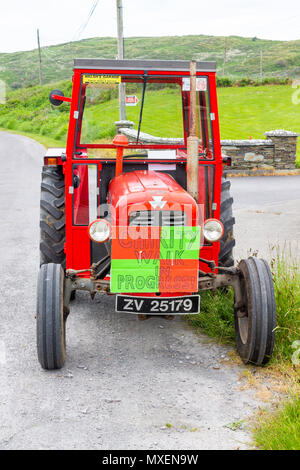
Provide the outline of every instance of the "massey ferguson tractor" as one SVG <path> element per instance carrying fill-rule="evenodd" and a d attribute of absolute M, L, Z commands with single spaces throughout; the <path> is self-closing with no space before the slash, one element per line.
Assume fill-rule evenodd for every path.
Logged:
<path fill-rule="evenodd" d="M 41 182 L 40 257 L 37 309 L 37 346 L 39 362 L 44 369 L 60 369 L 66 360 L 66 325 L 71 303 L 77 290 L 88 291 L 93 299 L 95 294 L 114 295 L 116 313 L 136 314 L 140 320 L 155 315 L 171 318 L 175 315 L 196 314 L 201 310 L 200 300 L 202 291 L 234 288 L 234 313 L 237 349 L 244 363 L 263 365 L 269 361 L 273 350 L 276 321 L 274 290 L 270 269 L 266 261 L 252 257 L 240 261 L 235 267 L 232 253 L 235 242 L 233 235 L 232 199 L 230 195 L 230 183 L 223 175 L 223 169 L 231 160 L 221 155 L 216 86 L 216 63 L 176 61 L 76 59 L 74 65 L 72 98 L 68 98 L 58 89 L 50 93 L 50 103 L 56 107 L 65 102 L 71 105 L 66 149 L 50 149 L 45 156 Z M 118 122 L 118 132 L 115 126 L 119 110 L 119 89 L 126 90 L 127 115 L 132 121 Z M 155 137 L 152 129 L 166 124 L 166 119 L 182 135 L 177 137 Z M 97 105 L 102 107 L 101 114 L 94 115 Z"/>

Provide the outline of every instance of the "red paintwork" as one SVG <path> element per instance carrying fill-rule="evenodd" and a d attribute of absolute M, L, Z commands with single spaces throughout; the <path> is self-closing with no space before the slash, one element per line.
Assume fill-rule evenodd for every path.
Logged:
<path fill-rule="evenodd" d="M 72 265 L 75 270 L 89 269 L 91 265 L 90 254 L 90 239 L 89 239 L 86 226 L 73 226 L 71 233 L 71 239 L 68 241 L 71 246 L 78 247 L 72 254 Z M 81 277 L 90 277 L 90 273 L 87 272 L 86 274 L 80 274 Z"/>
<path fill-rule="evenodd" d="M 78 176 L 81 182 L 79 189 L 74 189 L 74 198 L 73 202 L 74 208 L 74 225 L 85 225 L 88 220 L 89 210 L 88 187 L 88 167 L 85 165 L 78 165 L 76 169 L 73 174 Z"/>
<path fill-rule="evenodd" d="M 198 206 L 195 201 L 172 177 L 167 174 L 153 171 L 134 171 L 134 172 L 123 174 L 113 179 L 109 186 L 109 201 L 114 209 L 113 214 L 112 225 L 125 225 L 131 212 L 142 210 L 177 210 L 186 211 L 188 216 L 187 225 L 194 226 L 199 224 Z M 154 201 L 153 196 L 162 196 L 162 200 L 166 202 L 161 209 L 158 205 L 155 209 L 150 203 Z"/>
<path fill-rule="evenodd" d="M 198 264 L 198 261 L 193 259 L 185 259 L 173 264 L 171 260 L 160 260 L 160 273 L 159 282 L 160 292 L 165 293 L 165 295 L 168 295 L 171 286 L 173 286 L 171 290 L 183 295 L 183 292 L 188 292 L 190 293 L 197 292 L 198 288 L 198 272 L 197 268 Z M 180 284 L 178 284 L 178 279 L 180 279 Z"/>
<path fill-rule="evenodd" d="M 70 115 L 65 162 L 58 160 L 59 164 L 63 165 L 66 187 L 65 197 L 66 241 L 66 267 L 74 269 L 89 269 L 91 264 L 90 253 L 90 241 L 86 227 L 73 226 L 73 195 L 68 189 L 73 186 L 72 177 L 72 165 L 80 163 L 92 163 L 86 156 L 75 155 L 74 152 L 80 152 L 87 153 L 89 149 L 102 148 L 117 148 L 116 143 L 106 144 L 81 144 L 81 112 L 85 96 L 86 85 L 81 85 L 81 78 L 83 73 L 93 73 L 126 75 L 124 82 L 131 82 L 142 81 L 143 70 L 103 70 L 75 69 L 73 77 L 73 87 L 70 110 Z M 113 180 L 110 185 L 110 196 L 112 205 L 117 208 L 122 207 L 124 194 L 129 195 L 131 211 L 138 204 L 151 208 L 149 201 L 152 195 L 162 194 L 169 204 L 177 200 L 181 205 L 184 201 L 191 202 L 191 198 L 170 176 L 160 173 L 142 175 L 139 171 L 125 175 L 120 175 Z M 207 73 L 197 72 L 197 76 L 206 76 L 209 84 L 211 112 L 215 115 L 212 125 L 214 155 L 208 155 L 205 160 L 199 160 L 199 168 L 200 186 L 199 203 L 205 205 L 205 196 L 203 189 L 204 176 L 202 170 L 204 164 L 215 171 L 213 180 L 214 188 L 214 197 L 209 202 L 210 208 L 214 202 L 217 208 L 211 216 L 220 219 L 221 179 L 223 170 L 220 140 L 215 73 Z M 152 163 L 161 163 L 186 162 L 186 150 L 187 128 L 183 122 L 185 144 L 181 145 L 150 145 L 129 143 L 128 148 L 133 149 L 177 149 L 177 156 L 176 160 L 153 160 Z M 181 77 L 189 76 L 189 72 L 151 71 L 147 73 L 152 82 L 162 82 L 157 77 L 164 77 L 164 81 L 168 83 L 180 83 Z M 200 251 L 200 257 L 218 262 L 219 243 L 215 243 L 209 246 L 203 246 Z M 147 159 L 135 159 L 134 157 L 125 163 L 137 165 L 152 162 Z M 107 161 L 103 158 L 91 161 L 98 164 L 99 176 Z M 185 107 L 189 105 L 189 92 L 182 92 Z M 198 216 L 195 209 L 193 214 L 188 223 L 195 224 Z M 199 263 L 199 268 L 206 272 L 210 271 L 206 264 Z M 76 134 L 77 121 L 74 114 L 75 110 L 79 112 L 78 129 Z M 140 186 L 137 191 L 133 191 L 134 185 Z M 67 97 L 64 101 L 70 101 Z M 153 183 L 159 183 L 158 187 Z M 90 276 L 87 272 L 84 276 Z"/>
<path fill-rule="evenodd" d="M 159 259 L 160 255 L 161 231 L 161 227 L 158 226 L 154 227 L 141 227 L 115 226 L 112 228 L 113 232 L 112 248 L 111 255 L 112 259 L 137 259 L 137 251 L 143 250 L 142 259 Z"/>
<path fill-rule="evenodd" d="M 113 142 L 113 144 L 117 147 L 127 147 L 128 145 L 128 140 L 126 136 L 122 134 L 118 134 L 114 137 Z"/>

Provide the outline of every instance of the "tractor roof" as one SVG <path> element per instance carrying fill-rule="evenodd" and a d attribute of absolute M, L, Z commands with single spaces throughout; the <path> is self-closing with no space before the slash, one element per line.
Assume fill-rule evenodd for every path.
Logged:
<path fill-rule="evenodd" d="M 112 69 L 121 70 L 141 70 L 167 71 L 190 72 L 190 61 L 168 60 L 125 60 L 103 59 L 93 59 L 83 58 L 83 59 L 74 59 L 74 69 L 91 70 L 114 70 Z M 197 71 L 202 72 L 216 72 L 216 62 L 196 62 Z"/>

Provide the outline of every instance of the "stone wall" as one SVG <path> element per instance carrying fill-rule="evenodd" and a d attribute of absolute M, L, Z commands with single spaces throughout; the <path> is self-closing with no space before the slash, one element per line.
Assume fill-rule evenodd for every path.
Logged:
<path fill-rule="evenodd" d="M 221 140 L 223 154 L 232 157 L 232 168 L 249 170 L 254 169 L 294 169 L 295 167 L 298 134 L 289 131 L 281 130 L 277 130 L 264 133 L 268 137 L 264 140 Z"/>
<path fill-rule="evenodd" d="M 232 158 L 232 170 L 255 170 L 294 169 L 295 167 L 298 134 L 290 131 L 280 130 L 265 132 L 266 139 L 258 140 L 221 140 L 222 154 Z M 139 141 L 145 144 L 162 144 L 183 145 L 183 139 L 163 137 L 157 137 L 141 132 Z M 134 123 L 127 121 L 120 121 L 116 123 L 117 134 L 119 132 L 127 136 L 129 141 L 135 141 L 137 137 L 137 132 L 133 127 Z"/>
<path fill-rule="evenodd" d="M 222 154 L 232 157 L 232 169 L 253 169 L 259 167 L 265 169 L 274 166 L 274 143 L 270 140 L 225 140 L 221 142 L 222 150 Z"/>

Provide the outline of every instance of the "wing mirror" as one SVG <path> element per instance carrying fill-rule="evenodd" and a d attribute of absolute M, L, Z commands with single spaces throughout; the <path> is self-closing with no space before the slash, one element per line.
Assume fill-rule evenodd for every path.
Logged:
<path fill-rule="evenodd" d="M 71 98 L 69 98 L 65 97 L 63 92 L 59 90 L 52 90 L 49 95 L 49 100 L 52 105 L 56 106 L 60 106 L 62 103 L 63 102 L 71 102 Z"/>

